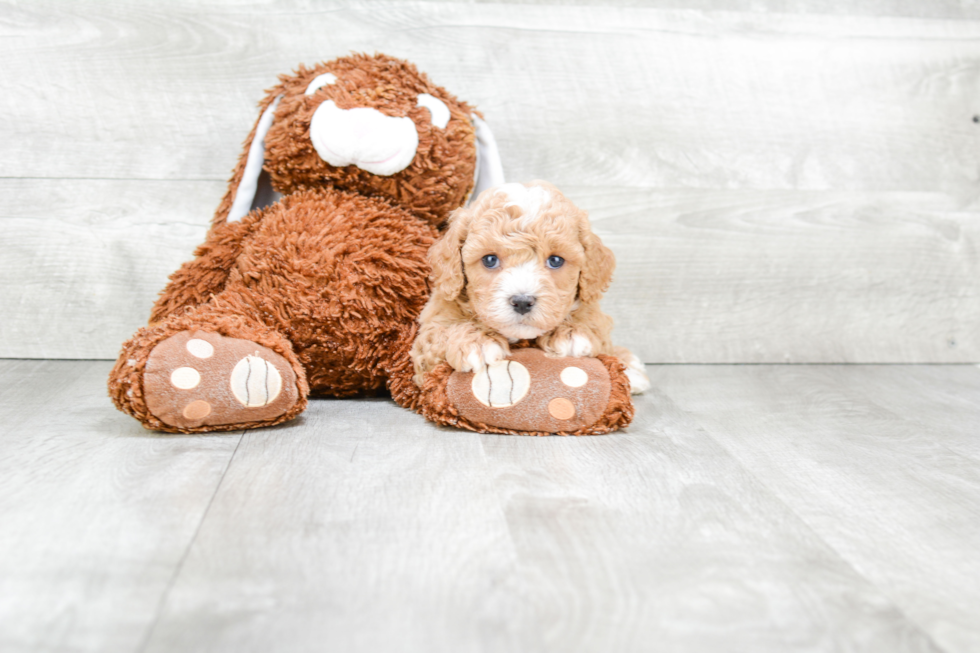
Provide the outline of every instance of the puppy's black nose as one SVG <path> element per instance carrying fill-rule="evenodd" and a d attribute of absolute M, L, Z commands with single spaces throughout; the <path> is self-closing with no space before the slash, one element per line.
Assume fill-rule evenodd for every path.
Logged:
<path fill-rule="evenodd" d="M 531 311 L 536 299 L 534 296 L 526 295 L 515 295 L 510 298 L 510 302 L 514 309 L 519 314 L 524 315 Z"/>

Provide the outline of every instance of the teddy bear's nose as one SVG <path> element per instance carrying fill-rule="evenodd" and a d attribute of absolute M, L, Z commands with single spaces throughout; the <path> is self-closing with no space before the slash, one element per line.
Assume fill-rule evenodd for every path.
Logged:
<path fill-rule="evenodd" d="M 523 315 L 531 311 L 536 299 L 534 296 L 528 295 L 515 295 L 510 298 L 510 303 L 516 313 Z"/>
<path fill-rule="evenodd" d="M 412 118 L 388 116 L 375 109 L 363 107 L 346 110 L 339 108 L 331 99 L 320 104 L 313 116 L 310 126 L 310 140 L 321 159 L 336 167 L 354 165 L 368 172 L 381 176 L 390 176 L 408 167 L 414 158 L 418 145 L 418 134 Z"/>

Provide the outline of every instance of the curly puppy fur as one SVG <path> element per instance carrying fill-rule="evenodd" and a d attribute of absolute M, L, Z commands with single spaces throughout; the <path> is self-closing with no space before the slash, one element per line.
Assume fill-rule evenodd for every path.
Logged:
<path fill-rule="evenodd" d="M 599 302 L 610 283 L 615 265 L 614 255 L 591 229 L 586 212 L 578 208 L 550 183 L 536 181 L 529 184 L 507 184 L 484 191 L 472 206 L 455 211 L 447 231 L 428 252 L 432 269 L 433 293 L 420 318 L 420 329 L 412 350 L 416 384 L 423 385 L 425 375 L 445 361 L 456 371 L 474 371 L 507 357 L 510 345 L 520 340 L 531 340 L 550 357 L 615 355 L 625 363 L 634 394 L 650 387 L 639 360 L 624 348 L 614 348 L 611 339 L 613 320 L 600 309 Z"/>

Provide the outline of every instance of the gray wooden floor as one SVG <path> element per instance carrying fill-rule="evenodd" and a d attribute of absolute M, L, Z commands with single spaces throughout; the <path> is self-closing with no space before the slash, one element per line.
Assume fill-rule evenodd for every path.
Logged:
<path fill-rule="evenodd" d="M 593 439 L 482 436 L 436 428 L 385 400 L 314 401 L 303 417 L 280 428 L 201 437 L 151 434 L 112 408 L 103 390 L 109 362 L 0 360 L 0 648 L 4 651 L 834 651 L 980 650 L 980 368 L 969 366 L 650 366 L 655 389 L 639 399 L 636 423 L 623 433 Z"/>

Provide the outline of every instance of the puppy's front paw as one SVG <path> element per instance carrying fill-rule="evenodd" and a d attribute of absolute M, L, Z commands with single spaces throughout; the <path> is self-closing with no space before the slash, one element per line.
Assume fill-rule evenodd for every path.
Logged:
<path fill-rule="evenodd" d="M 509 355 L 509 349 L 495 341 L 490 339 L 484 340 L 466 345 L 454 351 L 447 352 L 447 360 L 454 369 L 460 372 L 472 372 L 481 370 L 486 366 L 501 361 Z"/>
<path fill-rule="evenodd" d="M 593 355 L 594 351 L 591 339 L 583 333 L 573 330 L 569 330 L 564 332 L 555 334 L 544 343 L 539 340 L 539 344 L 549 357 L 588 357 Z"/>
<path fill-rule="evenodd" d="M 650 389 L 651 383 L 646 373 L 644 364 L 635 355 L 630 354 L 628 359 L 622 359 L 626 366 L 625 373 L 630 382 L 631 390 L 631 394 L 641 394 Z"/>

